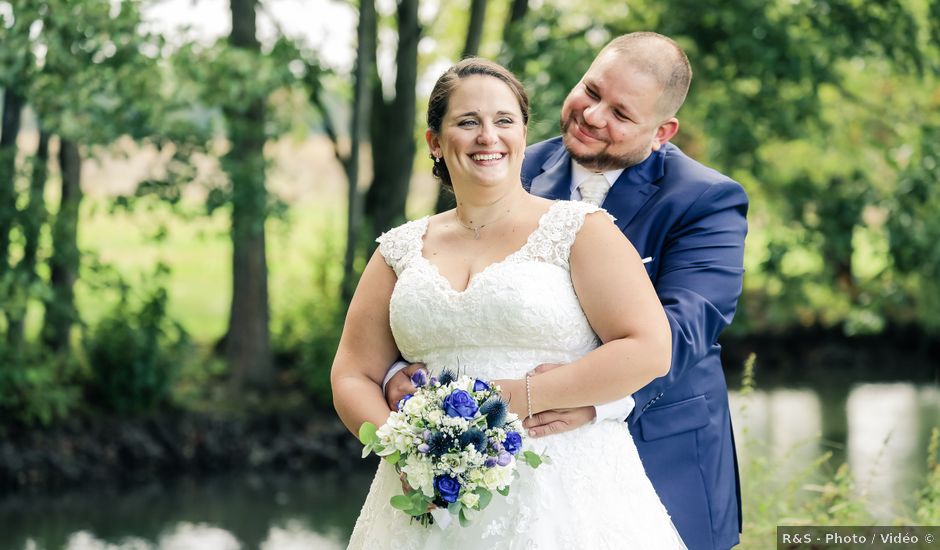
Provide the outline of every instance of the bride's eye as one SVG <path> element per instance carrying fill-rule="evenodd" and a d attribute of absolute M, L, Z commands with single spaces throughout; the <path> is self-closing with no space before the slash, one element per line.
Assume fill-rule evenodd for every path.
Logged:
<path fill-rule="evenodd" d="M 458 126 L 461 127 L 466 127 L 475 126 L 477 123 L 477 121 L 473 119 L 465 119 L 458 122 Z"/>

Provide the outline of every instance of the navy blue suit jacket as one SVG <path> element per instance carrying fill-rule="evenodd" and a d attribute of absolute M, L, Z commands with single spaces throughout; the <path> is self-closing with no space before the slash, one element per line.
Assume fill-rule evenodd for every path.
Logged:
<path fill-rule="evenodd" d="M 668 143 L 642 163 L 625 171 L 611 188 L 602 206 L 616 218 L 616 223 L 643 258 L 653 258 L 646 266 L 671 325 L 673 344 L 671 371 L 633 394 L 637 405 L 628 421 L 645 469 L 689 549 L 726 549 L 737 544 L 741 525 L 739 483 L 726 384 L 720 360 L 719 334 L 731 322 L 742 287 L 744 242 L 746 231 L 747 196 L 740 184 L 686 156 L 678 147 Z M 552 199 L 570 199 L 570 158 L 559 137 L 527 147 L 522 174 L 523 185 L 533 194 Z"/>

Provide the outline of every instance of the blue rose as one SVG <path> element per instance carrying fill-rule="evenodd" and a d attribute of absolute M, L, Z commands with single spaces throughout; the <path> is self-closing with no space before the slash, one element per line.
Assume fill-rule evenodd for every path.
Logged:
<path fill-rule="evenodd" d="M 443 408 L 446 414 L 451 417 L 469 418 L 473 418 L 478 410 L 478 406 L 474 398 L 467 392 L 463 390 L 457 389 L 443 400 Z"/>
<path fill-rule="evenodd" d="M 490 386 L 485 382 L 479 379 L 475 379 L 473 387 L 473 391 L 476 392 L 488 390 L 490 389 Z"/>
<path fill-rule="evenodd" d="M 439 495 L 445 502 L 452 503 L 456 502 L 461 488 L 459 481 L 454 477 L 443 475 L 434 477 L 434 486 Z"/>
<path fill-rule="evenodd" d="M 513 455 L 517 454 L 520 449 L 522 445 L 522 439 L 521 435 L 517 432 L 508 432 L 503 443 L 504 449 Z"/>
<path fill-rule="evenodd" d="M 406 402 L 412 397 L 413 397 L 413 394 L 406 394 L 399 402 L 397 407 L 399 411 L 402 411 L 404 407 Z"/>

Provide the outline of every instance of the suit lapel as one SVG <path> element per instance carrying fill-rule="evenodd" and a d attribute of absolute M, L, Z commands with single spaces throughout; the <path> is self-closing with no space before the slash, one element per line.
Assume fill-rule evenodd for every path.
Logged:
<path fill-rule="evenodd" d="M 570 158 L 562 145 L 542 164 L 542 172 L 533 178 L 529 190 L 534 195 L 554 200 L 567 200 L 571 199 L 570 180 Z"/>
<path fill-rule="evenodd" d="M 625 170 L 611 188 L 602 206 L 616 218 L 616 225 L 623 231 L 642 208 L 660 189 L 656 183 L 662 178 L 664 171 L 664 163 L 666 147 L 652 154 L 638 166 Z"/>

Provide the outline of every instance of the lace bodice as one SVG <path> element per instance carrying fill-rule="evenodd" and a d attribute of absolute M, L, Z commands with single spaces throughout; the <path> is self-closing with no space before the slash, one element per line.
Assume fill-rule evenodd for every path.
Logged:
<path fill-rule="evenodd" d="M 403 357 L 410 362 L 423 362 L 433 369 L 448 367 L 490 379 L 519 377 L 541 362 L 570 362 L 598 346 L 598 341 L 583 312 L 571 282 L 569 267 L 570 250 L 586 215 L 600 209 L 582 202 L 558 201 L 540 218 L 538 225 L 521 248 L 472 277 L 465 291 L 456 291 L 431 262 L 421 255 L 429 221 L 427 217 L 404 224 L 379 237 L 379 251 L 399 277 L 389 304 L 391 329 Z"/>

